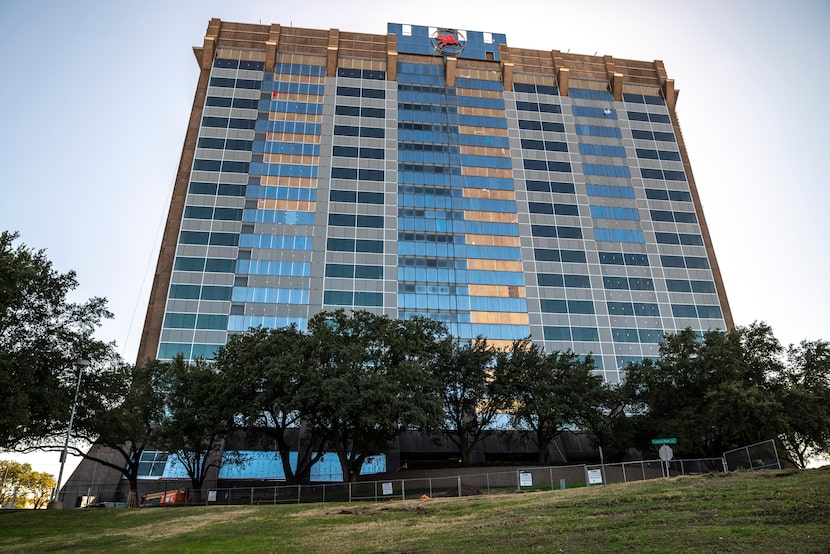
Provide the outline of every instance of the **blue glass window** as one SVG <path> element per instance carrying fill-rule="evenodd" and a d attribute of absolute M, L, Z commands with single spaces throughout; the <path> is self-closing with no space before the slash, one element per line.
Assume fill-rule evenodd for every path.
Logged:
<path fill-rule="evenodd" d="M 629 187 L 606 185 L 586 184 L 586 191 L 589 196 L 635 199 L 634 189 Z"/>
<path fill-rule="evenodd" d="M 617 114 L 615 109 L 607 108 L 591 107 L 574 105 L 572 107 L 573 115 L 581 117 L 603 118 L 610 119 L 617 119 Z"/>
<path fill-rule="evenodd" d="M 528 191 L 547 192 L 551 192 L 563 194 L 575 194 L 575 188 L 573 183 L 540 181 L 532 180 L 526 180 L 526 186 Z"/>
<path fill-rule="evenodd" d="M 580 124 L 575 125 L 577 135 L 592 136 L 611 138 L 621 138 L 621 132 L 619 128 L 615 127 L 609 127 Z"/>
<path fill-rule="evenodd" d="M 629 243 L 639 243 L 641 244 L 645 242 L 643 232 L 639 230 L 613 229 L 606 229 L 596 227 L 598 228 L 594 228 L 594 238 L 598 241 Z"/>
<path fill-rule="evenodd" d="M 680 304 L 672 304 L 671 306 L 673 317 L 678 318 L 698 318 L 696 309 L 694 305 Z"/>
<path fill-rule="evenodd" d="M 708 281 L 704 281 L 692 280 L 691 285 L 692 291 L 696 293 L 716 293 L 716 290 L 714 282 Z"/>
<path fill-rule="evenodd" d="M 608 164 L 597 164 L 583 163 L 583 173 L 586 175 L 593 175 L 611 177 L 615 177 L 630 178 L 630 169 L 626 166 L 620 166 Z M 646 171 L 644 168 L 642 171 Z"/>
<path fill-rule="evenodd" d="M 638 221 L 640 220 L 639 216 L 639 212 L 637 208 L 628 208 L 605 206 L 599 206 L 591 205 L 590 207 L 591 217 L 596 218 L 612 219 Z"/>
<path fill-rule="evenodd" d="M 579 148 L 580 154 L 585 155 L 591 155 L 626 158 L 625 148 L 621 146 L 615 146 L 580 143 Z"/>

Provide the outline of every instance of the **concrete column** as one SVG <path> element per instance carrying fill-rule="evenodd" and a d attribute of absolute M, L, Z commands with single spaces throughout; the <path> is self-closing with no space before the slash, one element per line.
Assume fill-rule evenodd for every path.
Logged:
<path fill-rule="evenodd" d="M 456 76 L 457 58 L 453 57 L 447 57 L 445 63 L 445 71 L 446 85 L 449 87 L 455 87 L 456 80 Z"/>
<path fill-rule="evenodd" d="M 328 77 L 335 77 L 337 70 L 337 62 L 339 46 L 339 30 L 334 28 L 329 30 L 329 41 L 327 49 L 327 58 L 326 73 Z"/>
<path fill-rule="evenodd" d="M 397 41 L 397 35 L 391 33 L 387 35 L 387 68 L 386 72 L 387 80 L 393 81 L 397 81 L 397 64 L 398 60 Z"/>
<path fill-rule="evenodd" d="M 280 30 L 280 24 L 272 24 L 270 28 L 269 37 L 265 44 L 266 49 L 265 72 L 273 72 L 275 68 L 277 51 L 279 42 Z"/>

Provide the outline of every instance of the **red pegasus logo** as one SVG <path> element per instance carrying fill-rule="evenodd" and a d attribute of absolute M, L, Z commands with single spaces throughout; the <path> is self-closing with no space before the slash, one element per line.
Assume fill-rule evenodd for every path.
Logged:
<path fill-rule="evenodd" d="M 433 46 L 436 51 L 442 54 L 447 54 L 454 55 L 460 53 L 464 48 L 464 37 L 459 30 L 443 28 L 435 31 L 431 37 Z"/>
<path fill-rule="evenodd" d="M 443 49 L 448 46 L 461 46 L 461 43 L 456 36 L 449 32 L 443 33 L 439 32 L 437 35 L 436 40 L 438 47 Z"/>

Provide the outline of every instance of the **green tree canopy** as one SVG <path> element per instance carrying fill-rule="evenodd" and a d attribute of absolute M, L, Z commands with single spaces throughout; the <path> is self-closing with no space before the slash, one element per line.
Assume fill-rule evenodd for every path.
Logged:
<path fill-rule="evenodd" d="M 640 447 L 647 447 L 647 437 L 668 436 L 678 438 L 677 451 L 686 455 L 715 457 L 732 448 L 751 444 L 776 437 L 783 427 L 784 411 L 778 389 L 769 377 L 781 371 L 780 353 L 782 349 L 768 325 L 758 323 L 727 332 L 709 331 L 701 339 L 690 329 L 666 337 L 657 360 L 648 360 L 628 366 L 625 385 L 629 402 L 640 431 Z"/>
<path fill-rule="evenodd" d="M 156 448 L 160 439 L 160 429 L 165 413 L 161 382 L 170 364 L 152 360 L 141 366 L 134 366 L 116 362 L 90 374 L 83 387 L 73 435 L 76 440 L 68 448 L 75 454 L 120 472 L 129 483 L 130 491 L 127 502 L 128 507 L 136 507 L 140 458 L 145 448 Z M 117 457 L 101 456 L 101 449 L 91 449 L 87 446 L 94 443 L 117 452 Z M 58 449 L 57 445 L 50 450 Z"/>
<path fill-rule="evenodd" d="M 444 414 L 440 430 L 457 448 L 462 465 L 469 465 L 471 461 L 471 454 L 478 443 L 495 430 L 493 426 L 499 413 L 504 412 L 511 401 L 506 384 L 499 374 L 494 374 L 495 361 L 498 351 L 487 343 L 486 339 L 479 337 L 471 343 L 460 344 L 453 341 L 449 348 L 442 349 L 440 358 L 434 369 L 439 382 Z"/>
<path fill-rule="evenodd" d="M 601 418 L 605 399 L 602 377 L 594 375 L 595 365 L 590 355 L 583 358 L 570 351 L 545 353 L 543 348 L 526 340 L 514 342 L 510 350 L 498 354 L 495 372 L 496 380 L 501 380 L 511 401 L 507 408 L 513 428 L 529 430 L 533 435 L 539 451 L 538 463 L 549 462 L 548 448 L 555 438 L 569 425 L 588 430 Z"/>
<path fill-rule="evenodd" d="M 51 474 L 33 471 L 30 464 L 6 460 L 0 460 L 0 506 L 9 507 L 22 508 L 28 505 L 36 509 L 44 506 L 56 484 L 55 479 Z"/>
<path fill-rule="evenodd" d="M 308 327 L 320 362 L 322 399 L 318 409 L 331 433 L 330 443 L 340 459 L 345 481 L 356 480 L 365 461 L 372 456 L 382 453 L 393 439 L 406 429 L 430 429 L 441 419 L 441 404 L 430 369 L 447 339 L 446 328 L 440 323 L 426 319 L 396 320 L 363 311 L 356 311 L 350 314 L 340 311 L 319 313 L 311 319 Z"/>
<path fill-rule="evenodd" d="M 287 483 L 294 484 L 308 480 L 312 466 L 325 454 L 325 445 L 331 434 L 320 408 L 323 404 L 322 392 L 323 388 L 321 368 L 318 354 L 312 347 L 312 338 L 293 326 L 280 329 L 254 329 L 246 333 L 231 337 L 227 345 L 220 348 L 215 361 L 218 370 L 224 374 L 231 394 L 239 400 L 239 413 L 245 426 L 254 440 L 263 435 L 272 439 L 277 446 Z M 297 450 L 297 465 L 292 466 L 290 458 L 291 450 Z"/>
<path fill-rule="evenodd" d="M 189 363 L 180 355 L 165 365 L 165 370 L 160 379 L 160 389 L 163 397 L 164 413 L 157 431 L 159 448 L 175 455 L 190 479 L 195 494 L 199 495 L 209 471 L 214 468 L 218 470 L 225 463 L 238 463 L 242 461 L 237 452 L 227 451 L 222 455 L 223 441 L 227 434 L 236 427 L 235 417 L 239 412 L 239 399 L 235 397 L 226 377 L 212 364 L 202 360 Z"/>
<path fill-rule="evenodd" d="M 830 454 L 830 344 L 822 339 L 815 341 L 802 341 L 798 346 L 792 345 L 788 348 L 786 363 L 777 377 L 777 384 L 782 388 L 781 399 L 785 409 L 785 427 L 780 437 L 790 459 L 800 467 L 806 467 L 810 457 Z"/>
<path fill-rule="evenodd" d="M 92 338 L 104 319 L 111 317 L 104 298 L 94 298 L 82 303 L 68 302 L 67 295 L 79 286 L 74 272 L 61 273 L 55 270 L 43 250 L 35 251 L 23 245 L 13 246 L 18 234 L 3 231 L 0 235 L 0 389 L 3 393 L 3 408 L 0 412 L 0 448 L 12 449 L 31 444 L 65 429 L 74 392 L 75 376 L 73 361 L 82 357 L 87 359 L 108 358 L 113 347 Z"/>

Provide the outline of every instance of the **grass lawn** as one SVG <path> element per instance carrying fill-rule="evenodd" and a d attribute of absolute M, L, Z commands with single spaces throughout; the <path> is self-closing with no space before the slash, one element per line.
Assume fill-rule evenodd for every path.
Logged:
<path fill-rule="evenodd" d="M 17 511 L 0 511 L 0 552 L 111 552 L 119 550 L 193 552 L 446 552 L 456 554 L 472 552 L 765 552 L 830 552 L 830 468 L 800 471 L 772 471 L 694 476 L 566 490 L 408 501 L 261 506 Z"/>

